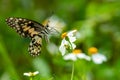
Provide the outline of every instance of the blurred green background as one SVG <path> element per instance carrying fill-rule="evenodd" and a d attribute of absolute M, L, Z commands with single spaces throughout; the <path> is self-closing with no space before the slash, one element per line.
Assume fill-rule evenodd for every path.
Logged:
<path fill-rule="evenodd" d="M 100 53 L 104 54 L 107 58 L 107 62 L 104 63 L 99 65 L 95 64 L 91 62 L 83 61 L 76 61 L 75 64 L 74 80 L 120 80 L 120 26 L 120 1 L 118 0 L 0 0 L 0 80 L 28 80 L 30 79 L 22 74 L 26 72 L 32 71 L 30 72 L 38 71 L 41 73 L 40 74 L 36 76 L 35 80 L 70 80 L 71 73 L 72 63 L 71 61 L 65 61 L 61 55 L 59 51 L 57 51 L 53 53 L 51 52 L 47 49 L 50 44 L 45 42 L 46 43 L 43 42 L 42 52 L 39 57 L 34 58 L 30 56 L 27 50 L 30 40 L 27 38 L 22 38 L 12 29 L 6 24 L 5 19 L 8 17 L 21 17 L 31 19 L 41 23 L 42 22 L 47 18 L 54 14 L 55 15 L 61 19 L 66 23 L 66 25 L 62 32 L 69 31 L 73 29 L 77 29 L 81 34 L 85 38 L 79 38 L 76 43 L 77 44 L 77 48 L 79 48 L 83 50 L 83 52 L 87 53 L 87 49 L 90 47 L 94 46 L 98 48 Z M 62 40 L 60 36 L 56 36 L 58 37 L 51 37 L 50 39 L 50 43 L 52 43 L 57 46 L 57 50 Z"/>

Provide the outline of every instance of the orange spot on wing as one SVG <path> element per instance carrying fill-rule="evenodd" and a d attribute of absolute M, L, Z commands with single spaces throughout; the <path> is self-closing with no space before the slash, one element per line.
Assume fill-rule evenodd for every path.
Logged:
<path fill-rule="evenodd" d="M 37 30 L 36 32 L 34 28 L 31 28 L 30 30 L 29 28 L 29 32 L 32 37 L 34 34 L 38 34 Z"/>
<path fill-rule="evenodd" d="M 34 28 L 30 28 L 28 31 L 30 32 L 28 33 L 31 33 L 35 31 Z"/>
<path fill-rule="evenodd" d="M 23 31 L 26 31 L 30 29 L 31 28 L 25 25 L 24 27 L 23 25 Z"/>
<path fill-rule="evenodd" d="M 35 35 L 33 34 L 37 34 L 39 33 L 35 31 L 31 33 L 31 36 Z"/>

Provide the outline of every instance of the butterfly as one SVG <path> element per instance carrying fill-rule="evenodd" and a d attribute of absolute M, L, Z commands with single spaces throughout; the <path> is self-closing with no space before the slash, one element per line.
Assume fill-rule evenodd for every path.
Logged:
<path fill-rule="evenodd" d="M 16 32 L 22 36 L 23 37 L 28 37 L 32 40 L 31 41 L 29 45 L 28 50 L 31 56 L 38 56 L 41 52 L 42 43 L 42 39 L 43 37 L 47 39 L 47 35 L 51 32 L 50 31 L 48 24 L 44 25 L 39 23 L 35 21 L 24 18 L 14 17 L 10 17 L 6 19 L 7 24 L 12 28 L 16 30 Z"/>

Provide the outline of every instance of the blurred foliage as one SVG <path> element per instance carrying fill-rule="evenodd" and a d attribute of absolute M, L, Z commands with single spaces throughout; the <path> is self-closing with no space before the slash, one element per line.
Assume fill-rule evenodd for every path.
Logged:
<path fill-rule="evenodd" d="M 42 52 L 37 58 L 31 57 L 28 53 L 27 49 L 30 41 L 28 38 L 22 38 L 12 29 L 6 24 L 5 19 L 8 17 L 21 17 L 31 19 L 37 21 L 41 23 L 42 22 L 47 18 L 53 15 L 56 15 L 66 23 L 66 26 L 63 31 L 68 31 L 73 29 L 77 29 L 81 34 L 82 38 L 78 38 L 78 39 L 76 43 L 78 48 L 82 49 L 84 51 L 83 52 L 87 53 L 87 49 L 90 47 L 94 46 L 98 48 L 100 53 L 102 53 L 107 56 L 108 61 L 102 64 L 98 65 L 85 61 L 79 61 L 75 62 L 75 65 L 74 80 L 116 80 L 120 80 L 120 75 L 119 77 L 120 71 L 120 57 L 119 59 L 120 53 L 120 26 L 120 1 L 118 0 L 71 0 L 73 1 L 67 0 L 0 0 L 0 62 L 1 60 L 0 67 L 0 80 L 28 80 L 28 78 L 24 76 L 23 75 L 24 72 L 34 71 L 38 71 L 41 73 L 40 74 L 36 76 L 36 80 L 70 80 L 72 63 L 71 61 L 66 61 L 64 60 L 59 52 L 52 53 L 47 49 L 49 44 L 45 42 L 43 43 Z M 54 43 L 58 48 L 61 42 L 61 38 L 62 37 L 59 36 L 55 37 L 51 37 L 50 39 L 50 43 Z M 83 75 L 84 75 L 88 78 L 86 79 L 85 79 Z M 82 74 L 83 72 L 87 74 Z"/>

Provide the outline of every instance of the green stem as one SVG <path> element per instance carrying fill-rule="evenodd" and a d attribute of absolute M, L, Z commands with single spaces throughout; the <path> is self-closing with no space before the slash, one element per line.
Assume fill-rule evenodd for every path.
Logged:
<path fill-rule="evenodd" d="M 86 76 L 83 74 L 82 76 L 82 80 L 86 80 Z"/>
<path fill-rule="evenodd" d="M 67 41 L 70 43 L 71 52 L 73 50 L 72 43 L 71 44 L 70 40 Z"/>
<path fill-rule="evenodd" d="M 73 80 L 74 72 L 74 61 L 72 67 L 71 79 L 72 80 Z"/>
<path fill-rule="evenodd" d="M 33 77 L 30 77 L 30 80 L 33 80 Z"/>

